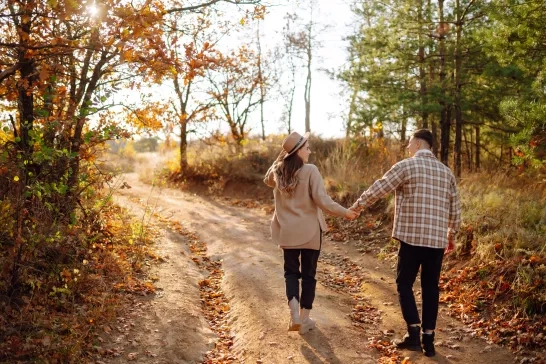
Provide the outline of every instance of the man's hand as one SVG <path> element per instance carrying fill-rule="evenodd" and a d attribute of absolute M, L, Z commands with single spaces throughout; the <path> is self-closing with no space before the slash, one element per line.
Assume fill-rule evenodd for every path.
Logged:
<path fill-rule="evenodd" d="M 345 215 L 345 218 L 349 220 L 353 220 L 357 218 L 358 217 L 360 213 L 351 209 L 348 209 Z"/>
<path fill-rule="evenodd" d="M 452 237 L 448 237 L 448 246 L 445 250 L 444 254 L 446 255 L 451 253 L 454 249 L 454 238 Z"/>

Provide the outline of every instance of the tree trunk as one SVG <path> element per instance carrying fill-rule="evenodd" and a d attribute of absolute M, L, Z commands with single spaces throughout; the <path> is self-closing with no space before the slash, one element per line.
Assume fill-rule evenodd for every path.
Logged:
<path fill-rule="evenodd" d="M 439 144 L 441 144 L 437 141 L 439 140 L 438 135 L 438 128 L 437 123 L 434 119 L 432 120 L 431 121 L 431 129 L 433 136 L 434 144 L 432 149 L 435 156 L 438 156 L 439 152 Z"/>
<path fill-rule="evenodd" d="M 345 142 L 348 142 L 350 139 L 350 135 L 354 117 L 354 114 L 356 110 L 356 101 L 357 93 L 358 93 L 356 85 L 355 86 L 354 84 L 349 107 L 349 111 L 346 126 L 346 131 Z"/>
<path fill-rule="evenodd" d="M 423 33 L 420 29 L 418 36 L 419 46 L 418 52 L 419 72 L 419 80 L 420 88 L 419 92 L 420 100 L 420 107 L 421 121 L 418 125 L 418 128 L 429 128 L 428 117 L 428 112 L 426 111 L 427 97 L 427 86 L 426 79 L 427 77 L 425 67 L 425 48 L 424 44 Z M 419 4 L 419 10 L 418 19 L 419 27 L 421 28 L 424 22 L 423 11 L 423 1 L 421 0 Z"/>
<path fill-rule="evenodd" d="M 467 170 L 469 173 L 473 171 L 472 160 L 473 160 L 472 155 L 472 150 L 471 146 L 472 142 L 472 133 L 470 133 L 470 141 L 468 140 L 467 131 L 465 130 L 463 134 L 465 147 L 466 153 L 466 158 Z"/>
<path fill-rule="evenodd" d="M 70 216 L 75 207 L 79 193 L 77 190 L 78 186 L 80 163 L 80 152 L 83 141 L 82 137 L 86 121 L 90 111 L 89 110 L 92 104 L 92 96 L 96 89 L 99 81 L 102 75 L 102 67 L 107 63 L 109 55 L 103 51 L 99 60 L 95 66 L 90 80 L 86 87 L 83 99 L 81 103 L 73 134 L 70 139 L 70 151 L 74 156 L 70 158 L 69 165 L 69 175 L 67 179 L 67 202 L 64 207 L 66 216 Z"/>
<path fill-rule="evenodd" d="M 401 159 L 405 156 L 407 143 L 406 142 L 407 122 L 408 116 L 405 110 L 403 109 L 400 128 L 400 148 L 399 155 Z"/>
<path fill-rule="evenodd" d="M 188 164 L 187 159 L 187 138 L 188 110 L 188 106 L 189 96 L 191 91 L 192 81 L 188 81 L 187 85 L 183 89 L 180 87 L 180 83 L 178 79 L 178 74 L 173 79 L 174 86 L 178 99 L 180 109 L 178 117 L 179 117 L 180 133 L 180 161 L 179 165 L 180 167 L 180 171 L 183 175 L 186 172 Z"/>
<path fill-rule="evenodd" d="M 260 118 L 262 134 L 262 139 L 264 142 L 266 137 L 265 132 L 264 109 L 264 100 L 265 96 L 264 83 L 262 71 L 262 67 L 261 62 L 262 58 L 261 45 L 260 34 L 259 29 L 260 22 L 258 19 L 257 26 L 257 37 L 258 59 L 257 65 L 258 67 L 258 74 L 260 89 Z"/>
<path fill-rule="evenodd" d="M 187 123 L 185 120 L 180 123 L 180 173 L 185 174 L 188 166 L 187 155 Z"/>
<path fill-rule="evenodd" d="M 444 110 L 442 110 L 442 114 L 441 116 L 443 120 L 443 124 L 441 124 L 441 139 L 440 152 L 441 160 L 447 167 L 449 164 L 449 153 L 450 143 L 451 121 L 451 109 L 450 105 L 446 105 Z"/>
<path fill-rule="evenodd" d="M 308 32 L 307 47 L 306 52 L 307 50 L 307 75 L 306 79 L 304 95 L 305 105 L 305 132 L 310 132 L 310 112 L 311 82 L 312 78 L 311 75 L 312 53 L 312 34 L 313 22 L 312 17 L 309 25 Z"/>
<path fill-rule="evenodd" d="M 243 152 L 243 147 L 242 143 L 244 139 L 244 130 L 240 132 L 236 122 L 234 121 L 228 116 L 228 120 L 227 121 L 229 125 L 230 129 L 231 135 L 235 143 L 235 150 L 237 154 L 239 154 Z"/>
<path fill-rule="evenodd" d="M 31 140 L 30 133 L 34 125 L 34 96 L 32 88 L 36 76 L 34 59 L 24 47 L 20 47 L 17 54 L 18 58 L 20 77 L 23 82 L 18 82 L 17 88 L 18 96 L 19 131 L 14 130 L 14 134 L 21 138 L 16 142 L 18 151 L 18 157 L 22 157 L 18 162 L 19 169 L 18 174 L 20 179 L 16 186 L 17 206 L 15 207 L 16 215 L 16 227 L 14 233 L 15 244 L 12 251 L 10 259 L 12 263 L 12 268 L 10 274 L 10 281 L 9 292 L 12 293 L 19 284 L 20 272 L 20 264 L 23 258 L 23 251 L 25 247 L 23 235 L 28 218 L 29 198 L 25 196 L 25 192 L 30 184 L 29 177 L 30 166 L 27 161 L 31 161 L 31 157 L 33 149 L 33 144 Z M 20 44 L 26 45 L 30 36 L 32 15 L 22 16 L 20 26 Z M 23 38 L 23 33 L 27 38 Z"/>
<path fill-rule="evenodd" d="M 440 153 L 441 160 L 447 167 L 449 156 L 450 125 L 449 108 L 446 102 L 446 86 L 445 82 L 446 78 L 445 61 L 445 56 L 444 9 L 444 0 L 438 0 L 439 22 L 438 35 L 439 33 L 439 50 L 440 68 L 439 72 L 440 90 L 440 103 L 441 107 L 440 118 L 441 138 Z"/>
<path fill-rule="evenodd" d="M 401 125 L 400 135 L 400 139 L 402 144 L 405 144 L 406 140 L 407 122 L 407 115 L 404 114 L 402 118 Z"/>
<path fill-rule="evenodd" d="M 476 171 L 479 171 L 480 167 L 480 147 L 481 149 L 480 142 L 481 144 L 480 137 L 480 127 L 476 125 L 475 130 L 476 145 L 475 152 L 475 167 Z"/>
<path fill-rule="evenodd" d="M 30 139 L 30 133 L 34 125 L 34 95 L 32 86 L 36 78 L 36 73 L 34 59 L 23 46 L 18 52 L 18 58 L 20 77 L 24 82 L 19 82 L 17 87 L 18 95 L 19 129 L 19 140 L 18 144 L 19 148 L 23 153 L 23 161 L 30 161 L 30 156 L 33 150 L 33 144 Z M 31 24 L 31 15 L 27 17 L 23 16 L 21 18 L 20 30 L 21 34 L 25 34 L 30 38 Z M 27 170 L 28 163 L 26 162 L 21 164 L 21 183 L 26 187 L 28 175 Z M 21 37 L 20 42 L 25 45 L 27 41 Z"/>
<path fill-rule="evenodd" d="M 454 153 L 455 175 L 459 179 L 461 176 L 462 160 L 461 156 L 462 132 L 462 128 L 460 104 L 455 107 L 455 119 L 456 117 L 455 124 L 456 122 L 455 129 L 455 134 Z"/>
<path fill-rule="evenodd" d="M 461 84 L 462 61 L 461 43 L 462 27 L 462 22 L 460 6 L 460 1 L 456 0 L 456 33 L 455 56 L 455 75 L 454 79 L 455 83 L 454 97 L 455 105 L 454 104 L 455 112 L 455 133 L 454 154 L 455 174 L 457 178 L 461 178 L 461 170 L 462 166 L 461 153 L 462 123 L 461 96 L 462 82 Z"/>
<path fill-rule="evenodd" d="M 311 50 L 309 47 L 308 52 L 307 77 L 306 80 L 304 95 L 305 105 L 305 132 L 310 132 L 310 106 L 311 76 Z"/>
<path fill-rule="evenodd" d="M 287 120 L 288 126 L 288 133 L 289 135 L 292 131 L 291 124 L 293 108 L 293 102 L 295 94 L 295 75 L 293 75 L 293 85 L 291 89 L 290 99 L 289 103 L 288 114 L 288 122 Z"/>

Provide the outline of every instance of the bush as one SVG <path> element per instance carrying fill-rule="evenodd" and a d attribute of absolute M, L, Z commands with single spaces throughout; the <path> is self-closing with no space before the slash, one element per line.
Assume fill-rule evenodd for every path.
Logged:
<path fill-rule="evenodd" d="M 337 141 L 335 145 L 325 157 L 316 163 L 324 176 L 326 186 L 331 194 L 339 201 L 349 204 L 355 201 L 365 189 L 369 187 L 374 181 L 382 176 L 396 161 L 396 154 L 391 151 L 397 148 L 390 142 L 384 139 L 376 139 L 371 142 L 362 139 L 346 143 L 342 141 Z"/>
<path fill-rule="evenodd" d="M 546 235 L 546 189 L 536 181 L 520 175 L 516 176 L 509 173 L 498 174 L 474 174 L 463 178 L 459 184 L 462 206 L 463 229 L 468 233 L 461 239 L 471 239 L 470 243 L 464 240 L 463 245 L 473 245 L 467 249 L 475 249 L 478 260 L 488 260 L 498 256 L 508 259 L 518 256 L 529 256 L 537 253 L 544 254 Z"/>
<path fill-rule="evenodd" d="M 223 145 L 211 144 L 200 141 L 194 142 L 189 145 L 188 152 L 188 168 L 184 171 L 180 171 L 179 161 L 181 157 L 178 150 L 175 159 L 169 161 L 167 165 L 170 174 L 176 179 L 193 179 L 202 181 L 209 180 L 235 180 L 247 182 L 257 182 L 262 180 L 265 173 L 269 167 L 276 158 L 281 148 L 274 146 L 274 137 L 265 142 L 258 139 L 249 140 L 245 146 L 244 153 L 238 154 L 228 150 Z"/>

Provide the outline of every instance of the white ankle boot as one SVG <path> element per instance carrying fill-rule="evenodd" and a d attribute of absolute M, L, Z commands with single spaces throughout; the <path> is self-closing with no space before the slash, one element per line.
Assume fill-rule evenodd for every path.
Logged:
<path fill-rule="evenodd" d="M 309 309 L 301 309 L 300 312 L 301 325 L 299 329 L 299 334 L 304 334 L 315 327 L 315 321 L 311 318 L 309 317 L 310 311 Z"/>
<path fill-rule="evenodd" d="M 299 310 L 299 303 L 295 297 L 293 297 L 291 301 L 288 303 L 290 310 L 290 320 L 288 328 L 288 331 L 299 331 L 301 326 L 301 322 Z"/>

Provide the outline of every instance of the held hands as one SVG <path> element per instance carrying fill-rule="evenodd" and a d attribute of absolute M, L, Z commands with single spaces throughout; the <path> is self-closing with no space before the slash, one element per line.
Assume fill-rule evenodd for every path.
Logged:
<path fill-rule="evenodd" d="M 345 215 L 345 218 L 349 220 L 353 220 L 357 218 L 360 214 L 361 213 L 352 209 L 348 209 Z"/>

